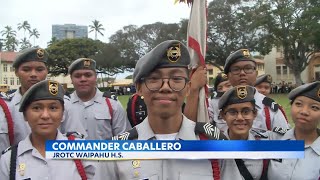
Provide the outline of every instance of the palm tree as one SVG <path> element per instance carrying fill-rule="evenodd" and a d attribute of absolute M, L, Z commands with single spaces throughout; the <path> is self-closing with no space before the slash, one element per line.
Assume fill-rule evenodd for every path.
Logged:
<path fill-rule="evenodd" d="M 16 31 L 11 28 L 13 27 L 9 26 L 6 26 L 4 30 L 1 31 L 1 35 L 5 37 L 5 39 L 3 39 L 2 47 L 3 45 L 4 47 L 4 49 L 8 51 L 14 51 L 16 50 L 19 43 L 19 42 L 16 38 Z"/>
<path fill-rule="evenodd" d="M 98 33 L 103 36 L 105 35 L 100 31 L 104 31 L 106 29 L 104 29 L 102 24 L 99 24 L 101 23 L 97 20 L 93 20 L 95 21 L 92 21 L 93 25 L 89 25 L 89 26 L 91 30 L 89 32 L 95 31 L 95 40 L 97 40 L 97 33 Z"/>
<path fill-rule="evenodd" d="M 31 47 L 32 45 L 27 38 L 22 38 L 24 39 L 21 39 L 20 43 L 21 45 L 20 50 L 21 50 Z"/>
<path fill-rule="evenodd" d="M 30 33 L 30 37 L 29 37 L 30 39 L 33 35 L 34 40 L 34 44 L 33 44 L 35 47 L 35 39 L 37 38 L 38 39 L 40 35 L 37 29 L 35 27 Z"/>
<path fill-rule="evenodd" d="M 12 51 L 12 52 L 17 50 L 18 44 L 19 46 L 19 42 L 13 35 L 12 37 L 8 37 L 5 42 L 5 49 L 8 51 Z"/>
<path fill-rule="evenodd" d="M 2 36 L 5 36 L 7 38 L 11 37 L 15 37 L 16 35 L 16 31 L 11 28 L 13 27 L 9 26 L 6 26 L 4 31 L 3 29 L 1 32 Z"/>
<path fill-rule="evenodd" d="M 29 33 L 30 31 L 31 33 L 31 27 L 29 23 L 27 22 L 29 21 L 23 21 L 23 22 L 18 24 L 18 30 L 23 29 L 24 29 L 24 37 L 26 37 L 25 33 L 27 29 Z"/>

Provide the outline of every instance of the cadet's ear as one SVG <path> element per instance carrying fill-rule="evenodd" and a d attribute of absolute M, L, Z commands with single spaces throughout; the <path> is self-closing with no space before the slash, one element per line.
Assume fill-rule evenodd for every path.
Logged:
<path fill-rule="evenodd" d="M 140 96 L 142 96 L 142 83 L 137 83 L 135 84 L 136 88 L 136 93 Z"/>
<path fill-rule="evenodd" d="M 187 84 L 186 82 L 186 88 L 185 86 L 186 90 L 186 96 L 187 98 L 190 94 L 190 90 L 191 82 L 190 80 Z"/>

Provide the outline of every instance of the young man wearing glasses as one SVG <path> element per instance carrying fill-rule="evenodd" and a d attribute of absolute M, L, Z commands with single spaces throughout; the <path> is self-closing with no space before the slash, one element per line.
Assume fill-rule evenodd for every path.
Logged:
<path fill-rule="evenodd" d="M 147 107 L 148 115 L 143 121 L 128 132 L 118 135 L 115 139 L 128 140 L 199 140 L 199 133 L 204 132 L 204 123 L 196 123 L 184 116 L 181 107 L 185 98 L 190 93 L 190 85 L 188 67 L 190 60 L 190 56 L 186 46 L 176 40 L 169 40 L 161 43 L 140 59 L 138 61 L 133 76 L 137 89 L 137 93 L 144 96 L 144 100 Z M 109 179 L 180 179 L 188 180 L 193 179 L 212 180 L 220 171 L 213 172 L 212 166 L 219 169 L 218 164 L 212 165 L 210 160 L 183 160 L 171 159 L 169 160 L 143 160 L 121 161 L 115 161 L 115 171 L 110 170 Z M 219 138 L 202 133 L 210 139 L 218 139 Z M 213 128 L 215 132 L 211 134 L 219 133 L 217 128 Z"/>
<path fill-rule="evenodd" d="M 232 86 L 245 85 L 254 86 L 257 77 L 256 64 L 255 60 L 252 57 L 248 49 L 241 49 L 229 55 L 227 59 L 224 67 L 224 71 L 227 75 L 230 82 Z M 253 127 L 266 130 L 271 130 L 276 127 L 281 127 L 287 130 L 289 127 L 283 111 L 279 110 L 279 105 L 271 99 L 267 97 L 256 91 L 254 95 L 255 103 L 257 111 L 257 116 L 253 123 Z"/>

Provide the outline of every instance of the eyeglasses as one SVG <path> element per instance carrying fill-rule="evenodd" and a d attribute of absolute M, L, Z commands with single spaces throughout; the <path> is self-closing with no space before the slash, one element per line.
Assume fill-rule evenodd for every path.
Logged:
<path fill-rule="evenodd" d="M 247 74 L 252 74 L 256 69 L 256 67 L 250 65 L 246 65 L 248 66 L 244 66 L 243 68 L 238 67 L 234 67 L 230 68 L 230 72 L 234 75 L 237 75 L 241 73 L 241 69 L 242 70 Z"/>
<path fill-rule="evenodd" d="M 240 112 L 243 118 L 249 118 L 253 117 L 254 113 L 255 113 L 255 109 L 245 108 L 240 111 Z M 226 115 L 230 117 L 235 118 L 238 116 L 239 112 L 239 111 L 232 109 L 229 110 L 223 113 Z"/>
<path fill-rule="evenodd" d="M 173 76 L 175 77 L 165 78 L 151 77 L 147 78 L 141 78 L 141 81 L 145 83 L 146 87 L 151 91 L 156 91 L 160 90 L 164 83 L 164 81 L 165 79 L 169 80 L 167 81 L 169 86 L 172 90 L 177 92 L 182 90 L 185 88 L 186 84 L 189 80 L 188 78 L 180 76 Z"/>

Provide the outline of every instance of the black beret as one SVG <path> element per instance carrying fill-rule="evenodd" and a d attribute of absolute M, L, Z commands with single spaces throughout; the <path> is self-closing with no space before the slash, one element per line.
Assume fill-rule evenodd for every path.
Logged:
<path fill-rule="evenodd" d="M 138 61 L 135 67 L 134 74 L 133 72 L 133 77 L 134 83 L 137 83 L 141 78 L 146 76 L 150 74 L 151 72 L 157 68 L 174 67 L 183 67 L 187 68 L 190 63 L 190 56 L 187 47 L 179 41 L 175 40 L 168 40 L 163 42 L 162 42 L 141 58 Z"/>
<path fill-rule="evenodd" d="M 73 71 L 83 69 L 87 69 L 91 70 L 96 71 L 96 61 L 92 59 L 86 58 L 80 58 L 78 59 L 71 63 L 71 64 L 68 69 L 68 73 L 71 74 L 72 74 Z"/>
<path fill-rule="evenodd" d="M 263 74 L 263 75 L 258 76 L 256 80 L 255 86 L 256 86 L 262 83 L 262 82 L 266 82 L 271 84 L 272 83 L 272 79 L 271 75 L 267 74 Z"/>
<path fill-rule="evenodd" d="M 297 96 L 305 96 L 314 100 L 320 102 L 320 81 L 315 81 L 315 82 L 302 85 L 294 89 L 290 92 L 288 96 L 290 100 L 294 100 Z"/>
<path fill-rule="evenodd" d="M 22 63 L 32 61 L 37 61 L 47 63 L 48 57 L 48 52 L 41 48 L 27 48 L 25 49 L 20 51 L 15 59 L 13 63 L 13 67 L 17 69 Z"/>
<path fill-rule="evenodd" d="M 61 84 L 60 84 L 56 81 L 48 80 L 44 80 L 34 84 L 31 88 L 30 87 L 22 97 L 20 104 L 20 108 L 19 111 L 21 112 L 25 111 L 26 108 L 31 102 L 39 100 L 60 100 L 63 104 L 64 100 L 64 89 Z"/>
<path fill-rule="evenodd" d="M 214 86 L 214 90 L 217 91 L 218 85 L 222 82 L 229 80 L 228 79 L 227 75 L 223 73 L 219 73 L 216 77 L 215 79 Z"/>
<path fill-rule="evenodd" d="M 237 62 L 242 61 L 251 61 L 255 63 L 257 62 L 252 58 L 252 57 L 248 49 L 241 49 L 234 52 L 235 53 L 230 54 L 226 60 L 224 68 L 224 72 L 227 74 L 229 71 L 231 65 Z"/>
<path fill-rule="evenodd" d="M 221 109 L 228 105 L 233 104 L 235 104 L 247 102 L 255 102 L 254 95 L 256 91 L 256 90 L 254 87 L 246 85 L 238 85 L 240 86 L 236 86 L 230 89 L 223 94 L 219 100 L 218 106 L 220 110 Z"/>

